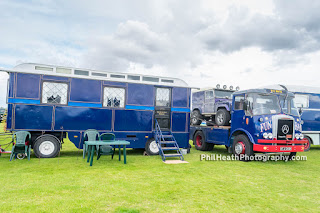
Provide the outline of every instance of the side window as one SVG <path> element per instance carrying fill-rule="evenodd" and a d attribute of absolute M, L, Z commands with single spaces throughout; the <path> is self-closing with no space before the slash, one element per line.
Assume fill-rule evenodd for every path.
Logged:
<path fill-rule="evenodd" d="M 295 107 L 298 108 L 308 108 L 309 106 L 309 97 L 310 96 L 306 95 L 295 94 L 294 103 Z"/>
<path fill-rule="evenodd" d="M 212 99 L 214 97 L 212 89 L 211 91 L 205 91 L 205 99 Z"/>
<path fill-rule="evenodd" d="M 171 102 L 170 98 L 171 94 L 171 89 L 169 88 L 157 88 L 156 91 L 156 106 L 160 106 L 169 107 L 171 106 Z"/>
<path fill-rule="evenodd" d="M 234 106 L 234 110 L 243 110 L 244 101 L 245 99 L 244 95 L 238 95 L 240 96 L 235 96 Z"/>
<path fill-rule="evenodd" d="M 42 93 L 42 98 L 41 102 L 43 103 L 50 104 L 67 104 L 68 90 L 68 84 L 66 83 L 47 82 L 46 82 L 43 82 Z"/>
<path fill-rule="evenodd" d="M 105 107 L 109 107 L 124 108 L 125 100 L 125 90 L 124 88 L 110 87 L 104 87 L 104 93 L 103 106 Z"/>

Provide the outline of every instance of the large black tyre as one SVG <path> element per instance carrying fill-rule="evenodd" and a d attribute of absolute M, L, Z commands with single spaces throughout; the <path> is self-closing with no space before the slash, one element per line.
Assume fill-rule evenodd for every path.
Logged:
<path fill-rule="evenodd" d="M 219 109 L 216 114 L 215 117 L 215 123 L 219 126 L 225 126 L 229 125 L 230 120 L 230 116 L 231 117 L 229 112 L 225 109 Z"/>
<path fill-rule="evenodd" d="M 312 142 L 312 139 L 310 137 L 306 137 L 304 138 L 308 140 L 308 144 L 307 142 L 304 146 L 304 152 L 306 152 L 310 150 Z"/>
<path fill-rule="evenodd" d="M 202 122 L 201 117 L 202 119 L 202 117 L 199 110 L 193 110 L 193 112 L 191 114 L 191 125 L 200 125 Z"/>
<path fill-rule="evenodd" d="M 159 155 L 159 148 L 154 138 L 150 138 L 146 143 L 145 148 L 146 153 L 149 155 Z"/>
<path fill-rule="evenodd" d="M 253 145 L 250 141 L 246 135 L 240 134 L 235 137 L 233 141 L 232 152 L 233 154 L 238 156 L 241 157 L 241 155 L 246 155 L 244 156 L 248 158 L 243 158 L 240 160 L 246 161 L 250 161 L 250 159 L 249 158 L 254 155 L 253 149 Z"/>
<path fill-rule="evenodd" d="M 36 157 L 45 158 L 52 158 L 56 157 L 59 153 L 60 149 L 60 142 L 58 138 L 52 135 L 43 135 L 39 137 L 35 140 L 35 142 L 33 148 Z"/>
<path fill-rule="evenodd" d="M 214 145 L 214 144 L 207 143 L 205 140 L 205 139 L 204 135 L 202 131 L 197 131 L 195 135 L 194 136 L 193 140 L 195 147 L 197 150 L 206 151 L 211 151 L 213 149 Z"/>

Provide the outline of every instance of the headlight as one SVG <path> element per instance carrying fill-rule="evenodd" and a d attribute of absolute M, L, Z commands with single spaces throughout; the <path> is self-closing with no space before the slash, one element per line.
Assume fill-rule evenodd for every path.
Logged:
<path fill-rule="evenodd" d="M 273 138 L 273 134 L 271 133 L 269 133 L 268 136 L 269 139 L 272 139 Z"/>
<path fill-rule="evenodd" d="M 266 140 L 268 137 L 268 133 L 264 132 L 266 133 L 263 133 L 263 136 Z"/>
<path fill-rule="evenodd" d="M 297 139 L 301 138 L 299 136 L 299 134 L 295 134 L 295 138 Z"/>
<path fill-rule="evenodd" d="M 300 134 L 299 137 L 301 140 L 305 137 L 304 136 L 303 134 Z"/>

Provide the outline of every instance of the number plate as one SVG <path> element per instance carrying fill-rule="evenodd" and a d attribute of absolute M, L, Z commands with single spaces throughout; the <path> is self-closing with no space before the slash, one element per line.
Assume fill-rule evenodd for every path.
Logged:
<path fill-rule="evenodd" d="M 280 147 L 280 151 L 291 151 L 292 149 L 292 147 Z"/>

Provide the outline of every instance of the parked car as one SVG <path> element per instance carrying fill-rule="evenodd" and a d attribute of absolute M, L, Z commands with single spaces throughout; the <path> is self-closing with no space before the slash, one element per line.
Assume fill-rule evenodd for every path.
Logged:
<path fill-rule="evenodd" d="M 202 89 L 198 91 L 192 93 L 192 104 L 191 125 L 200 125 L 203 121 L 207 121 L 209 123 L 213 123 L 219 126 L 224 126 L 230 124 L 230 110 L 232 102 L 232 95 L 235 91 L 231 85 L 228 90 L 225 84 L 221 90 L 220 85 L 217 85 L 216 88 Z M 239 90 L 238 86 L 235 90 Z"/>

